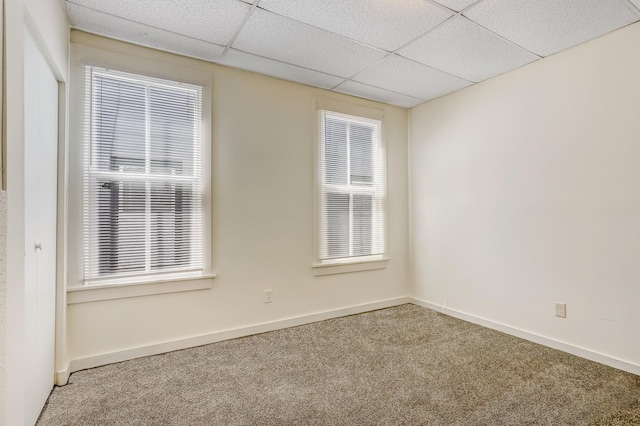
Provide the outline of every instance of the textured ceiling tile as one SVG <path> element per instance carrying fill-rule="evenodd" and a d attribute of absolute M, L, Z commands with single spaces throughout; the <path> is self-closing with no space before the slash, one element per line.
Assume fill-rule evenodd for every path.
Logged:
<path fill-rule="evenodd" d="M 638 9 L 639 11 L 640 9 L 640 0 L 630 0 Z"/>
<path fill-rule="evenodd" d="M 235 0 L 190 0 L 172 1 L 164 0 L 160 1 L 154 0 L 74 0 L 72 2 L 117 16 L 184 35 L 223 45 L 227 44 L 240 26 L 251 5 Z"/>
<path fill-rule="evenodd" d="M 372 64 L 384 56 L 385 52 L 347 39 L 343 37 L 272 13 L 257 9 L 253 13 L 232 46 L 237 49 L 338 76 L 347 77 Z"/>
<path fill-rule="evenodd" d="M 640 19 L 625 0 L 484 0 L 465 12 L 466 16 L 489 29 L 539 55 L 546 56 L 576 45 L 634 22 Z"/>
<path fill-rule="evenodd" d="M 393 92 L 353 81 L 347 81 L 334 89 L 335 91 L 373 100 L 405 108 L 410 108 L 425 102 L 424 100 Z"/>
<path fill-rule="evenodd" d="M 479 0 L 434 0 L 441 4 L 451 9 L 456 11 L 460 11 Z"/>
<path fill-rule="evenodd" d="M 421 0 L 404 0 L 400 2 L 385 0 L 302 0 L 298 1 L 284 0 L 261 0 L 260 7 L 277 13 L 376 47 L 392 51 L 414 39 L 436 25 L 449 17 L 452 13 L 431 3 Z"/>
<path fill-rule="evenodd" d="M 220 62 L 222 64 L 271 76 L 317 87 L 329 89 L 345 79 L 333 76 L 287 64 L 270 59 L 264 58 L 243 52 L 231 48 Z"/>
<path fill-rule="evenodd" d="M 539 58 L 535 55 L 504 40 L 494 34 L 462 17 L 455 17 L 399 51 L 398 54 L 446 72 L 468 80 L 478 82 L 534 61 Z"/>
<path fill-rule="evenodd" d="M 89 32 L 158 49 L 205 60 L 214 61 L 223 53 L 225 47 L 197 40 L 122 19 L 71 3 L 67 3 L 66 6 L 72 27 Z"/>
<path fill-rule="evenodd" d="M 421 64 L 394 55 L 390 55 L 382 61 L 357 75 L 354 80 L 374 86 L 422 99 L 429 100 L 468 86 L 472 83 Z"/>

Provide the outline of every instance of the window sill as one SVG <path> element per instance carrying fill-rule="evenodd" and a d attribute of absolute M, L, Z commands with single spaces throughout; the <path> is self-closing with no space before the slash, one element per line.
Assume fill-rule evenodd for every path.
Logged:
<path fill-rule="evenodd" d="M 315 276 L 320 276 L 356 272 L 371 270 L 382 269 L 386 268 L 389 260 L 389 258 L 377 258 L 379 259 L 364 260 L 340 263 L 324 264 L 316 264 L 312 265 Z"/>
<path fill-rule="evenodd" d="M 137 297 L 151 295 L 199 290 L 208 289 L 212 288 L 213 280 L 216 276 L 215 274 L 207 274 L 205 275 L 164 279 L 146 282 L 120 284 L 102 285 L 90 285 L 79 287 L 67 288 L 67 304 L 73 304 L 125 298 Z"/>

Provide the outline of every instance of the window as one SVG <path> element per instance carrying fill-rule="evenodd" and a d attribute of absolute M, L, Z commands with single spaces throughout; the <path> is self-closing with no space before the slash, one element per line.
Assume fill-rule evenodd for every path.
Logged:
<path fill-rule="evenodd" d="M 84 250 L 83 281 L 87 284 L 98 284 L 123 279 L 131 281 L 160 276 L 182 276 L 201 274 L 204 268 L 203 198 L 202 87 L 109 70 L 92 66 L 85 66 L 85 115 L 83 181 L 83 240 Z"/>
<path fill-rule="evenodd" d="M 319 212 L 319 262 L 326 265 L 382 259 L 385 253 L 385 181 L 384 158 L 381 137 L 381 121 L 339 113 L 320 109 L 320 123 Z"/>

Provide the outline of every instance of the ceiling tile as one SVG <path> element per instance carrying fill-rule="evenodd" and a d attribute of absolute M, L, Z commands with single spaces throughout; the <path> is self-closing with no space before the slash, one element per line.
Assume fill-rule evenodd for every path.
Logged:
<path fill-rule="evenodd" d="M 546 56 L 581 43 L 637 21 L 639 17 L 625 0 L 484 0 L 463 14 L 489 29 L 539 55 Z"/>
<path fill-rule="evenodd" d="M 405 0 L 401 2 L 385 0 L 303 0 L 299 1 L 283 0 L 261 0 L 260 7 L 308 24 L 321 28 L 370 45 L 392 51 L 409 42 L 452 15 L 452 12 L 423 0 Z"/>
<path fill-rule="evenodd" d="M 479 0 L 434 0 L 441 4 L 451 9 L 456 11 L 460 11 Z"/>
<path fill-rule="evenodd" d="M 67 2 L 66 6 L 72 27 L 99 35 L 171 52 L 204 60 L 215 61 L 224 52 L 224 47 L 172 33 L 116 17 Z"/>
<path fill-rule="evenodd" d="M 256 9 L 233 44 L 234 48 L 289 63 L 331 74 L 344 77 L 349 77 L 380 59 L 385 55 L 384 51 L 367 46 L 326 31 L 260 9 Z"/>
<path fill-rule="evenodd" d="M 120 17 L 180 34 L 223 45 L 227 45 L 242 23 L 250 8 L 248 4 L 235 0 L 192 0 L 170 1 L 144 0 L 74 0 L 72 2 Z"/>
<path fill-rule="evenodd" d="M 231 48 L 220 62 L 222 64 L 271 76 L 300 83 L 327 89 L 332 88 L 345 79 L 338 77 L 329 75 L 269 59 L 239 51 Z"/>
<path fill-rule="evenodd" d="M 636 7 L 640 10 L 640 0 L 630 0 Z"/>
<path fill-rule="evenodd" d="M 432 99 L 468 86 L 472 83 L 410 60 L 395 55 L 391 55 L 372 67 L 358 74 L 354 80 L 384 89 L 427 100 Z"/>
<path fill-rule="evenodd" d="M 424 100 L 412 97 L 371 86 L 361 83 L 353 81 L 347 81 L 334 89 L 335 91 L 381 102 L 405 108 L 410 108 L 425 102 Z"/>
<path fill-rule="evenodd" d="M 539 58 L 535 55 L 502 39 L 489 31 L 462 17 L 455 17 L 399 51 L 398 54 L 446 72 L 468 80 L 478 82 L 534 61 Z"/>

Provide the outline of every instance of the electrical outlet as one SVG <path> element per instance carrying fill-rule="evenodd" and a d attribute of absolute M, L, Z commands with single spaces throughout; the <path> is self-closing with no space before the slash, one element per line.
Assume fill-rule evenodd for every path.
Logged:
<path fill-rule="evenodd" d="M 270 289 L 266 289 L 268 290 L 264 290 L 264 303 L 271 303 L 272 301 L 272 290 Z"/>
<path fill-rule="evenodd" d="M 558 317 L 562 318 L 566 318 L 566 304 L 562 303 L 555 303 L 555 316 Z"/>

